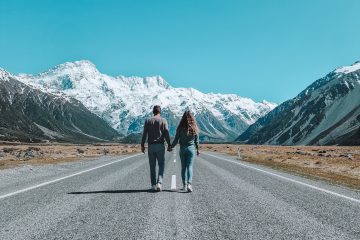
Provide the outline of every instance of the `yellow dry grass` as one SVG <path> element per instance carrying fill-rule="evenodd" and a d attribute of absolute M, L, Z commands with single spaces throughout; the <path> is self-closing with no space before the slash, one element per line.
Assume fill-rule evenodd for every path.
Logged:
<path fill-rule="evenodd" d="M 81 159 L 90 159 L 106 155 L 122 155 L 140 152 L 140 146 L 133 144 L 92 144 L 86 145 L 64 144 L 20 144 L 0 143 L 0 169 L 9 168 L 29 164 L 33 165 L 50 164 L 80 160 Z"/>
<path fill-rule="evenodd" d="M 336 184 L 344 185 L 355 188 L 360 189 L 360 146 L 349 147 L 335 146 L 273 146 L 251 145 L 217 144 L 202 144 L 201 150 L 220 152 L 232 155 L 236 155 L 239 147 L 242 160 L 300 174 L 314 178 L 326 180 Z"/>

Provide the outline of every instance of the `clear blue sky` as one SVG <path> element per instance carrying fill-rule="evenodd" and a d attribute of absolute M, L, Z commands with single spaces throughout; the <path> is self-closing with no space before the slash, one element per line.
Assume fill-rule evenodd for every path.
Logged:
<path fill-rule="evenodd" d="M 312 82 L 338 66 L 351 64 L 360 58 L 360 0 L 289 0 L 285 1 L 255 0 L 244 1 L 238 0 L 171 0 L 112 0 L 61 0 L 57 1 L 23 0 L 0 0 L 0 66 L 13 73 L 38 73 L 63 62 L 87 59 L 95 63 L 100 71 L 110 75 L 136 75 L 140 76 L 161 75 L 174 87 L 193 87 L 205 92 L 233 93 L 259 100 L 265 99 L 279 103 L 293 97 Z"/>

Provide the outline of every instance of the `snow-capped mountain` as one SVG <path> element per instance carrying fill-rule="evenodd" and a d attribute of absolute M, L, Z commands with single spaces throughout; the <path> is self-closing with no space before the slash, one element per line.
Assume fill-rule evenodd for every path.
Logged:
<path fill-rule="evenodd" d="M 48 93 L 32 87 L 17 80 L 11 74 L 0 68 L 0 140 L 30 142 L 50 141 L 73 142 L 94 142 L 113 141 L 120 138 L 120 134 L 108 125 L 105 121 L 89 111 L 82 103 L 75 99 L 57 94 Z"/>
<path fill-rule="evenodd" d="M 338 68 L 328 74 L 324 77 L 316 81 L 294 98 L 281 104 L 248 128 L 237 140 L 249 143 L 260 144 L 304 145 L 328 145 L 332 144 L 353 145 L 360 145 L 360 62 L 357 62 L 352 65 Z"/>
<path fill-rule="evenodd" d="M 141 132 L 144 120 L 151 115 L 152 106 L 158 104 L 162 106 L 164 116 L 168 119 L 171 133 L 174 134 L 176 126 L 184 111 L 188 109 L 194 113 L 201 131 L 201 139 L 206 140 L 232 140 L 237 137 L 239 132 L 243 132 L 251 124 L 274 108 L 276 104 L 265 101 L 258 103 L 248 98 L 244 98 L 233 94 L 216 94 L 212 93 L 206 94 L 191 88 L 175 88 L 171 86 L 160 76 L 148 77 L 127 77 L 121 76 L 113 77 L 100 73 L 92 62 L 86 61 L 77 61 L 75 62 L 68 62 L 57 66 L 45 72 L 36 75 L 20 74 L 16 78 L 25 83 L 52 93 L 60 93 L 78 100 L 84 104 L 88 109 L 102 118 L 121 134 L 127 135 Z"/>

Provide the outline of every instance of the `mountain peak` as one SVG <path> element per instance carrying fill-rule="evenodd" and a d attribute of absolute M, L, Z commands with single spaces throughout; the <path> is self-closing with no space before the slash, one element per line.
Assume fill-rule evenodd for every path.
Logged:
<path fill-rule="evenodd" d="M 8 80 L 8 79 L 11 75 L 11 74 L 2 68 L 0 68 L 0 80 L 4 80 L 4 81 Z"/>
<path fill-rule="evenodd" d="M 335 73 L 340 73 L 347 74 L 355 71 L 360 70 L 360 61 L 356 61 L 356 62 L 349 66 L 343 66 L 336 69 L 335 68 Z"/>
<path fill-rule="evenodd" d="M 96 68 L 95 64 L 88 60 L 77 60 L 79 61 L 67 62 L 57 65 L 60 66 L 68 66 L 85 67 L 92 67 Z"/>
<path fill-rule="evenodd" d="M 66 62 L 58 65 L 48 70 L 46 73 L 57 72 L 62 72 L 66 71 L 71 72 L 88 72 L 99 73 L 99 72 L 96 67 L 91 61 L 87 60 L 81 60 L 77 61 L 71 62 Z"/>
<path fill-rule="evenodd" d="M 171 86 L 170 85 L 164 78 L 159 75 L 155 76 L 147 77 L 144 78 L 144 83 L 149 87 L 155 86 L 159 86 L 167 89 Z"/>

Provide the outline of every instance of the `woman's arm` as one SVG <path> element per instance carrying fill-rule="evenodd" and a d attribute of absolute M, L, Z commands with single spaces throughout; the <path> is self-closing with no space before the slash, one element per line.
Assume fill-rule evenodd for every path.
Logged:
<path fill-rule="evenodd" d="M 174 148 L 177 144 L 179 140 L 179 131 L 176 131 L 176 134 L 174 139 L 171 145 L 172 148 Z"/>
<path fill-rule="evenodd" d="M 197 155 L 201 154 L 199 152 L 199 137 L 196 133 L 194 141 L 196 150 L 197 150 Z"/>

